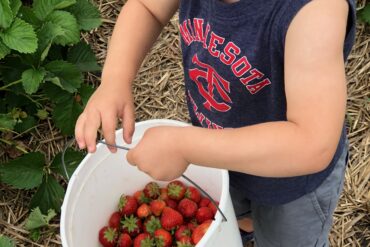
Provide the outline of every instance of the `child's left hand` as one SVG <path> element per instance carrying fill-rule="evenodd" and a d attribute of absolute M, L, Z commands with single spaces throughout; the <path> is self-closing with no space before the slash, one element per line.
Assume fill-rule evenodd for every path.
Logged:
<path fill-rule="evenodd" d="M 181 150 L 181 131 L 182 127 L 161 126 L 148 129 L 143 136 L 139 143 L 127 153 L 127 159 L 130 164 L 137 166 L 139 170 L 143 171 L 156 180 L 169 181 L 180 177 L 187 168 L 189 164 L 186 159 L 185 159 Z"/>

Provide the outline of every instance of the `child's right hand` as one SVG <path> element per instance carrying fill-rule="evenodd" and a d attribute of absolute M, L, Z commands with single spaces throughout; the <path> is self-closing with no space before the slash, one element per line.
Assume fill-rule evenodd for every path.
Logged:
<path fill-rule="evenodd" d="M 134 112 L 133 98 L 131 90 L 128 85 L 112 85 L 101 84 L 88 101 L 87 105 L 83 112 L 79 117 L 76 123 L 75 130 L 75 135 L 78 146 L 82 149 L 87 148 L 88 152 L 95 152 L 96 146 L 97 131 L 100 126 L 102 127 L 104 137 L 107 143 L 111 144 L 115 144 L 115 132 L 118 118 L 122 120 L 123 138 L 126 143 L 131 143 L 134 130 L 134 125 L 135 121 Z M 109 147 L 110 151 L 116 152 L 116 148 L 112 147 Z"/>

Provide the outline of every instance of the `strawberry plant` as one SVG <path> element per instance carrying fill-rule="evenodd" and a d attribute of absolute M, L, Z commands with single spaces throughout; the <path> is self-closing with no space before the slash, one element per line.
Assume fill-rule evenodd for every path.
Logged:
<path fill-rule="evenodd" d="M 358 11 L 358 15 L 359 19 L 360 20 L 367 23 L 368 24 L 370 24 L 370 3 L 367 3 L 365 7 Z"/>
<path fill-rule="evenodd" d="M 61 154 L 57 155 L 50 165 L 42 152 L 29 152 L 11 137 L 15 135 L 27 137 L 35 128 L 38 124 L 47 119 L 52 121 L 64 136 L 73 134 L 75 122 L 93 91 L 92 87 L 83 83 L 84 73 L 88 72 L 101 71 L 91 47 L 80 39 L 80 33 L 97 28 L 101 23 L 100 14 L 97 8 L 88 0 L 37 0 L 31 1 L 9 0 L 0 0 L 0 147 L 14 147 L 24 154 L 19 158 L 0 164 L 0 182 L 18 189 L 36 189 L 30 204 L 31 208 L 39 207 L 42 213 L 46 214 L 50 208 L 59 213 L 65 190 L 55 175 L 65 175 L 60 163 Z M 67 172 L 71 174 L 83 157 L 82 153 L 68 150 L 66 156 Z"/>

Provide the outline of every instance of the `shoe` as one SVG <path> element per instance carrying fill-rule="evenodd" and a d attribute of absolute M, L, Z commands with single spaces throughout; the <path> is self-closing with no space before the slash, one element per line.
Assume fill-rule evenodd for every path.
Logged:
<path fill-rule="evenodd" d="M 244 246 L 249 242 L 253 240 L 254 235 L 253 232 L 247 232 L 241 229 L 239 229 L 243 245 Z"/>

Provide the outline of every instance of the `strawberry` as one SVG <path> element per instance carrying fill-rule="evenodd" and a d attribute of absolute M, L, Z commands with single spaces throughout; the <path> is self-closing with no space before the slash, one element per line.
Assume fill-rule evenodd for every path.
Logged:
<path fill-rule="evenodd" d="M 211 211 L 213 215 L 213 218 L 217 212 L 217 208 L 211 201 L 208 205 L 208 209 L 209 207 Z M 215 201 L 218 206 L 219 204 L 219 202 Z"/>
<path fill-rule="evenodd" d="M 185 218 L 189 218 L 194 217 L 196 212 L 198 208 L 197 204 L 193 201 L 187 198 L 185 198 L 181 200 L 178 205 L 178 210 Z"/>
<path fill-rule="evenodd" d="M 198 204 L 199 208 L 202 207 L 206 207 L 210 204 L 208 203 L 211 203 L 210 199 L 206 197 L 202 197 L 204 198 L 201 198 L 200 202 Z"/>
<path fill-rule="evenodd" d="M 201 224 L 207 220 L 209 220 L 213 219 L 213 214 L 210 208 L 206 207 L 200 207 L 197 211 L 195 217 L 198 223 Z"/>
<path fill-rule="evenodd" d="M 198 226 L 198 224 L 196 220 L 197 219 L 193 219 L 187 223 L 187 227 L 189 228 L 190 232 L 193 232 L 196 227 Z"/>
<path fill-rule="evenodd" d="M 105 247 L 114 247 L 116 246 L 118 234 L 116 229 L 111 227 L 106 226 L 102 228 L 101 228 L 99 232 L 99 242 Z"/>
<path fill-rule="evenodd" d="M 175 200 L 168 198 L 170 199 L 165 200 L 167 206 L 172 208 L 175 209 L 177 208 L 177 202 Z"/>
<path fill-rule="evenodd" d="M 114 212 L 110 217 L 108 225 L 109 227 L 116 228 L 118 232 L 120 228 L 121 215 L 120 212 Z"/>
<path fill-rule="evenodd" d="M 132 240 L 129 234 L 125 233 L 121 233 L 121 234 L 118 239 L 117 246 L 118 247 L 131 247 L 132 245 Z"/>
<path fill-rule="evenodd" d="M 148 233 L 140 233 L 134 240 L 134 247 L 150 247 L 154 246 L 154 244 L 153 240 Z"/>
<path fill-rule="evenodd" d="M 168 192 L 167 188 L 160 188 L 160 194 L 159 199 L 163 199 L 161 200 L 165 201 L 170 198 L 168 196 Z"/>
<path fill-rule="evenodd" d="M 167 231 L 161 228 L 162 229 L 158 229 L 154 232 L 155 242 L 157 247 L 171 247 L 172 243 L 172 238 L 171 234 Z"/>
<path fill-rule="evenodd" d="M 205 234 L 212 222 L 213 221 L 209 220 L 201 224 L 196 228 L 194 230 L 191 237 L 194 244 L 197 244 Z"/>
<path fill-rule="evenodd" d="M 178 247 L 194 247 L 194 244 L 193 246 L 191 236 L 183 236 L 176 242 L 177 246 Z"/>
<path fill-rule="evenodd" d="M 185 193 L 185 197 L 195 202 L 195 203 L 199 203 L 201 199 L 201 195 L 198 189 L 194 187 L 190 186 L 189 186 L 186 191 Z"/>
<path fill-rule="evenodd" d="M 161 224 L 160 219 L 154 216 L 151 216 L 151 217 L 147 219 L 144 223 L 144 224 L 143 228 L 144 232 L 150 233 L 152 235 L 154 234 L 155 230 L 162 228 Z"/>
<path fill-rule="evenodd" d="M 136 191 L 134 194 L 134 198 L 135 197 L 139 205 L 143 204 L 144 203 L 150 203 L 151 199 L 145 196 L 144 192 L 142 190 L 138 190 L 140 191 Z"/>
<path fill-rule="evenodd" d="M 186 225 L 181 225 L 175 232 L 175 236 L 176 240 L 180 241 L 181 238 L 185 236 L 191 237 L 189 236 L 191 236 L 191 232 L 188 226 Z"/>
<path fill-rule="evenodd" d="M 177 201 L 181 200 L 184 196 L 186 191 L 186 187 L 185 186 L 182 182 L 178 180 L 174 180 L 167 184 L 168 194 L 169 198 L 173 199 Z"/>
<path fill-rule="evenodd" d="M 160 194 L 160 188 L 158 184 L 159 183 L 153 182 L 148 182 L 150 183 L 146 184 L 143 190 L 144 193 L 146 197 L 153 199 L 157 199 Z"/>
<path fill-rule="evenodd" d="M 125 194 L 121 195 L 119 202 L 118 209 L 122 216 L 127 216 L 135 213 L 137 209 L 138 206 L 136 198 L 132 196 L 124 195 Z"/>
<path fill-rule="evenodd" d="M 151 201 L 150 205 L 150 209 L 152 213 L 156 216 L 160 216 L 163 210 L 166 205 L 166 204 L 163 200 L 157 199 L 152 201 Z"/>
<path fill-rule="evenodd" d="M 123 220 L 121 221 L 122 227 L 122 231 L 123 233 L 127 233 L 132 237 L 134 237 L 140 233 L 142 228 L 142 224 L 141 220 L 136 217 L 132 215 L 128 216 L 130 217 L 125 216 Z"/>
<path fill-rule="evenodd" d="M 169 207 L 165 207 L 163 210 L 161 217 L 161 224 L 164 229 L 170 231 L 176 227 L 182 225 L 183 223 L 183 216 L 177 211 Z"/>
<path fill-rule="evenodd" d="M 146 218 L 152 214 L 150 213 L 152 213 L 148 204 L 144 203 L 142 204 L 138 207 L 138 208 L 136 212 L 137 217 L 142 218 L 140 219 Z"/>

